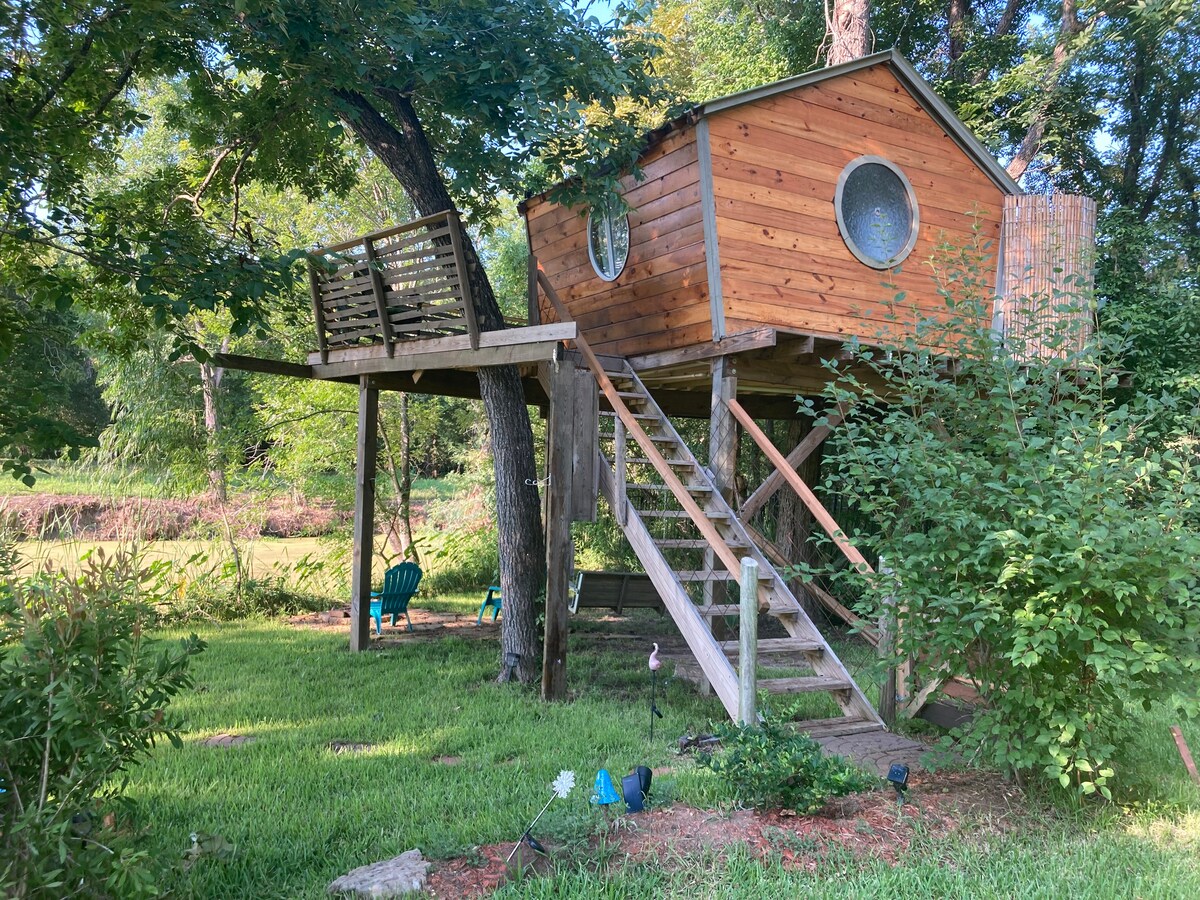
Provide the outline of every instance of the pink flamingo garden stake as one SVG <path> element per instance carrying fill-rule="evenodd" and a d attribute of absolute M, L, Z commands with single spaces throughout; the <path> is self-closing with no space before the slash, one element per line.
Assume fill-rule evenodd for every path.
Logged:
<path fill-rule="evenodd" d="M 657 673 L 662 664 L 658 657 L 659 647 L 657 643 L 654 643 L 652 652 L 649 657 L 648 664 L 651 674 L 651 680 L 652 686 L 650 710 L 650 740 L 653 741 L 653 734 L 655 717 L 662 718 L 663 714 L 658 709 L 656 703 L 656 685 Z"/>

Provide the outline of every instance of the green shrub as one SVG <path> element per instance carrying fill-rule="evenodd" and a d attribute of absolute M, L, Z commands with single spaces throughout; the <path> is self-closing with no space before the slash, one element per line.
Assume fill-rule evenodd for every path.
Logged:
<path fill-rule="evenodd" d="M 152 861 L 123 827 L 122 776 L 163 737 L 178 745 L 177 728 L 165 710 L 171 698 L 189 686 L 188 659 L 204 648 L 195 635 L 170 648 L 145 638 L 143 628 L 153 621 L 152 602 L 160 599 L 161 580 L 155 572 L 141 567 L 133 554 L 118 554 L 108 559 L 99 554 L 87 560 L 76 578 L 48 572 L 25 579 L 10 577 L 0 583 L 0 743 L 4 748 L 0 776 L 0 895 L 25 897 L 156 896 Z"/>
<path fill-rule="evenodd" d="M 169 625 L 197 620 L 230 621 L 234 619 L 298 614 L 328 609 L 332 602 L 327 592 L 343 580 L 336 566 L 330 566 L 308 554 L 291 564 L 279 562 L 272 565 L 268 574 L 259 574 L 244 562 L 247 555 L 239 551 L 239 555 L 216 558 L 203 551 L 195 553 L 180 565 L 165 561 L 153 564 L 164 567 L 164 579 L 174 582 L 174 589 L 164 596 L 157 610 L 160 621 Z"/>
<path fill-rule="evenodd" d="M 328 597 L 307 592 L 292 586 L 284 576 L 276 575 L 263 578 L 245 578 L 241 581 L 193 581 L 186 586 L 181 599 L 174 599 L 159 609 L 160 620 L 170 625 L 196 620 L 225 621 L 247 618 L 295 615 L 327 609 L 332 604 Z"/>
<path fill-rule="evenodd" d="M 709 769 L 719 778 L 735 803 L 754 808 L 788 808 L 804 815 L 821 808 L 829 798 L 872 789 L 879 780 L 859 771 L 840 758 L 823 756 L 819 743 L 785 724 L 767 719 L 758 727 L 723 723 L 714 732 L 721 740 L 721 748 L 716 754 L 703 754 L 697 758 L 699 765 Z"/>
<path fill-rule="evenodd" d="M 1116 399 L 1116 351 L 1098 340 L 1081 343 L 1070 316 L 1087 297 L 1042 297 L 1050 324 L 1042 333 L 996 340 L 989 327 L 992 305 L 985 264 L 968 252 L 941 270 L 942 320 L 928 319 L 898 296 L 892 321 L 916 321 L 916 336 L 901 342 L 882 334 L 876 348 L 854 347 L 854 370 L 840 373 L 829 400 L 851 404 L 849 418 L 833 432 L 828 483 L 870 519 L 871 532 L 853 537 L 886 559 L 894 578 L 850 576 L 866 596 L 870 617 L 895 608 L 901 624 L 900 654 L 913 657 L 923 679 L 958 675 L 975 679 L 983 698 L 979 714 L 957 734 L 963 749 L 1011 773 L 1039 773 L 1065 788 L 1108 796 L 1128 727 L 1125 705 L 1173 701 L 1183 716 L 1200 711 L 1195 689 L 1200 677 L 1199 481 L 1186 448 L 1194 434 L 1161 435 L 1161 423 L 1179 422 L 1162 409 L 1194 405 L 1196 397 L 1133 394 Z M 1038 345 L 1058 351 L 1046 359 Z"/>
<path fill-rule="evenodd" d="M 421 586 L 423 591 L 434 594 L 475 591 L 479 588 L 496 582 L 499 570 L 498 535 L 494 521 L 472 529 L 462 529 L 425 533 L 420 538 L 422 567 L 426 571 Z"/>

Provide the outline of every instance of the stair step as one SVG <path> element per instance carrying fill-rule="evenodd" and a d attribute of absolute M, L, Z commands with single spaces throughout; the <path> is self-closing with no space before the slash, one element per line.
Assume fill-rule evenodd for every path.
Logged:
<path fill-rule="evenodd" d="M 676 577 L 682 582 L 725 581 L 736 580 L 736 573 L 732 573 L 726 570 L 710 570 L 680 571 L 675 572 Z M 759 582 L 774 580 L 772 575 L 759 571 Z"/>
<path fill-rule="evenodd" d="M 660 518 L 691 519 L 690 513 L 682 510 L 638 510 L 638 514 L 643 518 Z M 706 511 L 705 512 L 707 518 L 714 521 L 729 520 L 729 514 L 719 511 Z"/>
<path fill-rule="evenodd" d="M 651 441 L 656 443 L 678 445 L 681 443 L 677 438 L 669 435 L 649 435 Z"/>
<path fill-rule="evenodd" d="M 792 727 L 816 739 L 885 730 L 884 726 L 878 722 L 859 718 L 839 717 L 809 720 L 792 723 Z"/>
<path fill-rule="evenodd" d="M 700 615 L 705 617 L 728 616 L 740 616 L 740 604 L 713 604 L 705 606 L 696 606 L 697 611 Z M 796 614 L 791 609 L 768 608 L 766 612 L 770 615 L 777 617 L 782 617 Z"/>
<path fill-rule="evenodd" d="M 710 545 L 706 539 L 655 539 L 654 543 L 659 549 L 666 550 L 708 549 Z M 748 549 L 750 544 L 736 540 L 726 540 L 726 544 L 732 549 Z"/>
<path fill-rule="evenodd" d="M 670 492 L 670 488 L 666 485 L 658 484 L 644 484 L 626 483 L 626 489 L 650 492 Z M 711 494 L 713 490 L 711 486 L 700 484 L 684 484 L 685 488 L 691 493 L 704 493 Z"/>
<path fill-rule="evenodd" d="M 704 606 L 698 606 L 697 611 L 704 617 L 731 616 L 740 615 L 740 605 L 736 604 L 715 604 Z"/>
<path fill-rule="evenodd" d="M 639 413 L 630 411 L 631 415 L 637 420 L 654 421 L 659 421 L 659 415 L 648 413 Z M 602 410 L 599 416 L 607 418 L 617 418 L 617 413 L 613 411 Z"/>
<path fill-rule="evenodd" d="M 694 466 L 693 461 L 689 459 L 664 459 L 670 466 Z M 640 457 L 626 457 L 626 464 L 637 464 L 652 465 L 651 459 Z"/>
<path fill-rule="evenodd" d="M 757 653 L 759 657 L 766 655 L 780 655 L 784 654 L 824 652 L 824 645 L 817 641 L 789 638 L 779 639 L 760 639 L 757 643 Z M 740 650 L 737 642 L 729 642 L 722 645 L 725 655 L 735 659 L 739 656 Z"/>
<path fill-rule="evenodd" d="M 758 688 L 774 694 L 783 694 L 848 690 L 852 687 L 852 682 L 847 679 L 822 676 L 804 676 L 800 677 L 758 680 L 757 684 Z"/>

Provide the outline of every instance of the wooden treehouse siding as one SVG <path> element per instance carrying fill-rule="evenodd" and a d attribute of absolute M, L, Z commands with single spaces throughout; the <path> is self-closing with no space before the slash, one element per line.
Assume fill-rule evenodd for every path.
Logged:
<path fill-rule="evenodd" d="M 642 158 L 643 181 L 626 176 L 621 182 L 624 199 L 630 206 L 630 248 L 625 268 L 614 282 L 599 279 L 590 263 L 586 235 L 587 217 L 579 212 L 535 198 L 526 207 L 531 250 L 587 340 L 601 354 L 633 356 L 712 340 L 699 183 L 700 178 L 695 129 L 689 128 L 666 137 Z M 557 320 L 545 308 L 542 321 Z"/>
<path fill-rule="evenodd" d="M 992 257 L 985 265 L 993 288 L 1004 194 L 924 111 L 885 67 L 878 66 L 820 84 L 810 85 L 712 114 L 709 119 L 714 195 L 725 316 L 729 322 L 750 322 L 837 337 L 876 337 L 888 303 L 901 291 L 906 293 L 907 322 L 914 311 L 934 315 L 942 309 L 929 266 L 941 242 L 963 247 L 976 240 L 976 226 Z M 833 203 L 838 177 L 847 164 L 863 154 L 878 155 L 898 165 L 914 187 L 921 221 L 917 243 L 898 271 L 875 270 L 855 259 L 838 232 Z"/>

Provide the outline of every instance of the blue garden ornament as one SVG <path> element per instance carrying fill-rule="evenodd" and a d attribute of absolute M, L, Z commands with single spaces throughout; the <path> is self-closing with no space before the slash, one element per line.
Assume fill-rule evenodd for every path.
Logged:
<path fill-rule="evenodd" d="M 620 802 L 622 797 L 616 791 L 609 772 L 605 769 L 600 769 L 596 775 L 591 803 L 599 805 L 607 805 Z"/>

